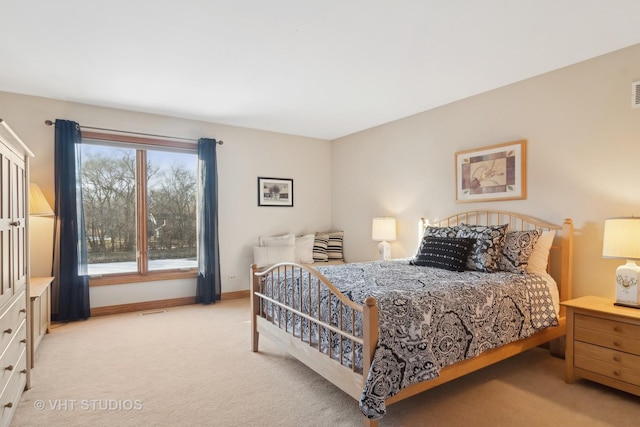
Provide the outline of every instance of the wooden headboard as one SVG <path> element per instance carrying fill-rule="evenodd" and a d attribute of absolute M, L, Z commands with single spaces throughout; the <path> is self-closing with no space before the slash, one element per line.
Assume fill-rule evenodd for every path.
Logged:
<path fill-rule="evenodd" d="M 544 230 L 556 230 L 555 239 L 550 251 L 548 271 L 558 284 L 561 302 L 572 298 L 572 276 L 573 224 L 571 219 L 565 219 L 563 225 L 556 225 L 527 216 L 511 212 L 492 210 L 475 210 L 459 213 L 430 223 L 426 218 L 420 218 L 420 226 L 421 236 L 427 226 L 439 227 L 448 226 L 455 226 L 463 223 L 471 225 L 497 225 L 508 224 L 508 229 L 512 231 L 521 231 L 539 229 Z"/>

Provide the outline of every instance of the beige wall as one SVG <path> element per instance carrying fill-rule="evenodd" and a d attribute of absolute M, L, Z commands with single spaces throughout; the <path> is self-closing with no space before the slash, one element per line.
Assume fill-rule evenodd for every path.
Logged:
<path fill-rule="evenodd" d="M 640 44 L 607 55 L 333 141 L 331 153 L 333 177 L 333 227 L 345 229 L 345 254 L 350 261 L 376 259 L 376 243 L 370 240 L 371 217 L 385 215 L 398 217 L 398 240 L 392 244 L 392 256 L 399 257 L 412 255 L 417 245 L 417 219 L 421 216 L 436 220 L 452 213 L 476 208 L 501 209 L 524 213 L 559 224 L 567 216 L 575 222 L 574 281 L 574 296 L 593 294 L 614 297 L 614 270 L 622 261 L 601 259 L 603 221 L 607 216 L 640 216 L 640 108 L 631 109 L 631 83 L 640 80 Z M 528 140 L 527 159 L 528 198 L 521 201 L 456 204 L 454 192 L 454 152 L 520 139 Z M 394 102 L 390 99 L 379 102 Z"/>
<path fill-rule="evenodd" d="M 195 121 L 0 92 L 0 114 L 37 155 L 32 161 L 31 180 L 38 183 L 53 204 L 53 128 L 43 125 L 45 119 L 67 118 L 84 125 L 197 138 L 203 136 L 225 140 L 219 151 L 221 266 L 224 292 L 248 289 L 248 267 L 252 259 L 251 248 L 260 234 L 299 233 L 332 228 L 345 230 L 345 251 L 348 261 L 376 259 L 376 243 L 370 240 L 372 216 L 391 215 L 398 218 L 398 240 L 392 244 L 393 257 L 412 256 L 417 244 L 417 219 L 421 216 L 434 219 L 471 208 L 490 208 L 523 212 L 558 224 L 567 216 L 575 221 L 574 295 L 594 294 L 613 297 L 613 274 L 619 261 L 601 259 L 603 219 L 610 216 L 640 215 L 640 167 L 640 108 L 631 109 L 631 82 L 640 80 L 640 44 L 617 52 L 343 138 L 332 142 Z M 528 198 L 521 201 L 455 204 L 453 160 L 456 151 L 527 138 Z M 91 288 L 92 307 L 194 295 L 195 281 L 168 281 Z M 295 208 L 257 208 L 257 176 L 294 178 Z M 46 274 L 50 261 L 49 225 L 41 219 L 34 229 L 33 274 Z"/>
<path fill-rule="evenodd" d="M 331 226 L 330 165 L 330 143 L 327 141 L 155 115 L 91 106 L 70 102 L 4 93 L 0 92 L 0 117 L 6 121 L 36 155 L 31 164 L 31 181 L 39 184 L 52 206 L 54 201 L 53 127 L 45 126 L 44 120 L 60 118 L 77 121 L 82 125 L 126 130 L 192 138 L 210 137 L 225 141 L 218 149 L 219 207 L 222 287 L 224 293 L 248 289 L 248 272 L 252 259 L 251 245 L 257 244 L 258 235 L 290 232 L 301 233 L 327 229 Z M 195 295 L 195 280 L 173 280 L 138 284 L 95 287 L 91 289 L 91 306 L 96 307 L 152 300 L 177 298 Z M 257 176 L 294 178 L 294 208 L 257 207 Z M 53 220 L 49 218 L 37 218 L 32 225 L 32 271 L 34 275 L 47 275 L 50 270 Z"/>

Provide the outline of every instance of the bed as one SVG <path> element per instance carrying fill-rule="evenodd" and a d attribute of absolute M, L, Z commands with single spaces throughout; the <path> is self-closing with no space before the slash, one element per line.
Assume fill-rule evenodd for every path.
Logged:
<path fill-rule="evenodd" d="M 543 235 L 551 242 L 544 257 L 544 271 L 526 272 L 521 266 L 510 272 L 499 268 L 487 271 L 480 269 L 457 271 L 414 264 L 428 239 L 423 239 L 417 255 L 410 259 L 347 264 L 329 267 L 313 267 L 291 263 L 281 263 L 266 269 L 251 268 L 251 350 L 257 353 L 261 334 L 277 343 L 298 359 L 358 401 L 365 425 L 375 426 L 391 404 L 537 346 L 547 344 L 552 351 L 562 353 L 565 330 L 565 313 L 559 302 L 571 299 L 573 227 L 571 219 L 556 225 L 511 212 L 484 210 L 459 213 L 431 224 L 422 223 L 420 234 L 437 236 L 427 242 L 468 241 L 473 250 L 487 257 L 491 250 L 472 246 L 478 235 L 463 235 L 461 230 L 501 230 L 503 240 L 510 231 L 510 236 Z M 459 238 L 446 239 L 447 233 L 457 233 Z"/>

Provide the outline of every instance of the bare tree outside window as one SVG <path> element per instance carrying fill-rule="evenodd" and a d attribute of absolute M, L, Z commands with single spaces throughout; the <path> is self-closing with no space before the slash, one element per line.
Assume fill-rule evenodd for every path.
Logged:
<path fill-rule="evenodd" d="M 196 233 L 196 180 L 197 154 L 146 150 L 144 158 L 139 156 L 140 149 L 83 144 L 82 157 L 82 175 L 83 203 L 88 250 L 89 274 L 131 273 L 139 270 L 138 259 L 141 253 L 145 253 L 146 270 L 188 269 L 196 267 L 197 238 Z M 146 206 L 137 206 L 137 191 L 145 191 Z M 138 236 L 141 214 L 146 224 L 146 236 Z M 144 183 L 138 183 L 136 177 L 143 169 L 146 173 Z M 146 157 L 146 163 L 142 169 L 138 163 Z"/>

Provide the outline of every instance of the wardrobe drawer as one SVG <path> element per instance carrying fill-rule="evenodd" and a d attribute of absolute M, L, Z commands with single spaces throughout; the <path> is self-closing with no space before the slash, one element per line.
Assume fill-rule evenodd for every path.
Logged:
<path fill-rule="evenodd" d="M 19 403 L 22 393 L 26 387 L 27 377 L 27 353 L 25 349 L 21 353 L 16 365 L 16 369 L 13 370 L 8 382 L 0 395 L 0 423 L 7 426 Z"/>
<path fill-rule="evenodd" d="M 26 321 L 23 321 L 18 330 L 13 336 L 13 338 L 2 355 L 0 357 L 0 390 L 4 389 L 13 373 L 17 368 L 16 367 L 21 354 L 26 348 Z"/>
<path fill-rule="evenodd" d="M 9 303 L 10 305 L 0 318 L 0 355 L 4 352 L 23 321 L 26 320 L 26 301 L 25 292 L 23 291 L 16 297 L 14 297 L 13 301 Z"/>

